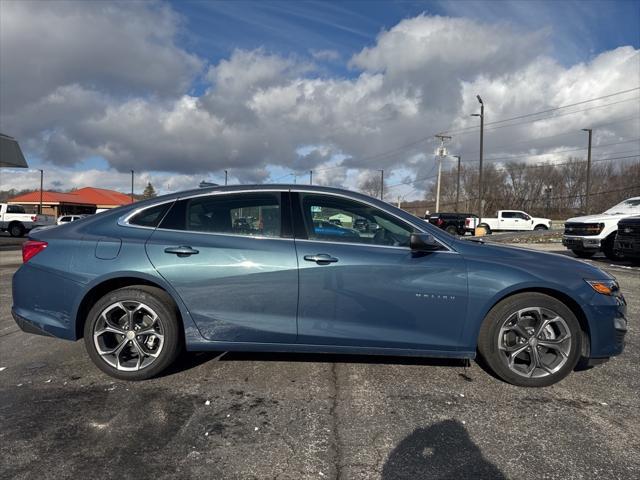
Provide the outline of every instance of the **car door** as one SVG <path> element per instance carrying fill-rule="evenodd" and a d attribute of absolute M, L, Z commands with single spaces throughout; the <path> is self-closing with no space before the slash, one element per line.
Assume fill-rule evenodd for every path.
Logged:
<path fill-rule="evenodd" d="M 210 340 L 232 342 L 295 343 L 298 290 L 297 261 L 289 217 L 288 209 L 282 209 L 281 192 L 263 191 L 257 192 L 207 194 L 179 200 L 172 206 L 146 244 L 146 251 L 154 267 L 176 290 L 185 304 L 203 336 Z"/>
<path fill-rule="evenodd" d="M 462 256 L 445 247 L 440 251 L 423 254 L 413 254 L 408 247 L 409 235 L 415 228 L 397 217 L 374 206 L 342 196 L 313 192 L 292 193 L 299 273 L 298 341 L 304 344 L 437 350 L 448 350 L 460 347 L 459 341 L 467 307 L 467 274 Z M 355 236 L 329 235 L 313 229 L 314 222 L 336 214 L 350 218 L 351 222 L 342 222 L 344 228 L 349 228 L 358 220 L 362 218 L 379 226 L 372 232 L 358 232 Z"/>
<path fill-rule="evenodd" d="M 509 211 L 503 211 L 500 218 L 499 225 L 501 230 L 515 230 L 516 228 L 515 216 L 516 216 L 515 212 Z"/>

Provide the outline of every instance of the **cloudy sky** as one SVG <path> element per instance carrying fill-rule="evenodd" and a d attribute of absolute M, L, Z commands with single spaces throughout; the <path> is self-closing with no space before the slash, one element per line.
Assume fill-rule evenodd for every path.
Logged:
<path fill-rule="evenodd" d="M 471 167 L 478 159 L 478 119 L 469 115 L 478 111 L 477 93 L 486 105 L 485 160 L 501 162 L 511 158 L 536 163 L 585 156 L 586 135 L 581 128 L 594 128 L 595 160 L 640 154 L 640 3 L 633 1 L 497 2 L 464 1 L 332 2 L 194 2 L 20 1 L 0 0 L 0 131 L 18 138 L 32 168 L 44 168 L 47 188 L 90 186 L 128 190 L 130 169 L 135 169 L 137 190 L 150 180 L 161 192 L 194 187 L 203 179 L 221 182 L 227 169 L 230 182 L 308 182 L 308 170 L 314 170 L 314 183 L 355 188 L 362 179 L 384 168 L 389 200 L 420 198 L 433 178 L 435 134 L 446 130 L 454 136 L 448 149 Z M 2 170 L 0 188 L 37 188 L 38 173 Z"/>

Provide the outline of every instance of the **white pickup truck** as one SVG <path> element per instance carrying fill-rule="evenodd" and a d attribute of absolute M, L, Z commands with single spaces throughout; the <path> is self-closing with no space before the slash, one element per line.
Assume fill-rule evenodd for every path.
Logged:
<path fill-rule="evenodd" d="M 8 231 L 11 236 L 16 237 L 20 237 L 35 227 L 51 225 L 55 224 L 55 220 L 54 216 L 35 214 L 26 213 L 24 208 L 20 205 L 9 205 L 5 203 L 0 203 L 0 231 Z"/>
<path fill-rule="evenodd" d="M 484 227 L 489 234 L 495 231 L 519 231 L 548 230 L 551 226 L 551 219 L 533 217 L 523 211 L 511 210 L 501 210 L 497 212 L 497 218 L 487 218 L 483 217 L 480 222 L 479 227 Z"/>
<path fill-rule="evenodd" d="M 601 250 L 610 260 L 617 260 L 621 258 L 614 248 L 614 244 L 619 221 L 625 218 L 640 214 L 640 197 L 632 197 L 620 203 L 600 214 L 577 217 L 568 219 L 565 223 L 565 228 L 562 243 L 576 255 L 581 258 L 589 258 Z"/>

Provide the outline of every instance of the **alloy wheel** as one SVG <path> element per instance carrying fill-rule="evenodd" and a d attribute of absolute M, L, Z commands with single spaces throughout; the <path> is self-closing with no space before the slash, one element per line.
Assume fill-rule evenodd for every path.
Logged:
<path fill-rule="evenodd" d="M 529 307 L 517 311 L 509 316 L 501 326 L 498 337 L 498 347 L 506 364 L 511 371 L 521 376 L 529 378 L 539 378 L 554 374 L 562 368 L 568 361 L 572 345 L 571 333 L 567 322 L 559 315 L 550 309 L 538 307 Z"/>
<path fill-rule="evenodd" d="M 118 370 L 125 371 L 137 371 L 148 367 L 153 364 L 160 354 L 164 345 L 164 329 L 162 320 L 152 308 L 140 301 L 119 301 L 108 306 L 100 314 L 95 324 L 93 334 L 94 344 L 98 353 L 105 362 Z"/>

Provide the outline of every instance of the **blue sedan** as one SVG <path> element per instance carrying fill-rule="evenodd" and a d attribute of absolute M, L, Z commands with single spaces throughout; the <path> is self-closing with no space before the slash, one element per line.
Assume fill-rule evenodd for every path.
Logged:
<path fill-rule="evenodd" d="M 627 325 L 625 300 L 614 278 L 593 266 L 567 257 L 458 239 L 383 201 L 344 190 L 319 187 L 260 185 L 222 187 L 177 193 L 127 206 L 31 235 L 23 248 L 23 264 L 13 277 L 13 317 L 24 331 L 73 340 L 83 338 L 89 355 L 99 368 L 118 379 L 139 380 L 158 375 L 174 361 L 181 350 L 334 352 L 338 353 L 427 356 L 472 359 L 478 354 L 497 376 L 517 386 L 547 386 L 567 376 L 579 363 L 599 363 L 622 352 Z M 378 225 L 373 236 L 326 236 L 314 226 L 314 218 L 327 218 L 339 214 Z M 252 229 L 242 228 L 236 218 L 254 218 Z"/>

